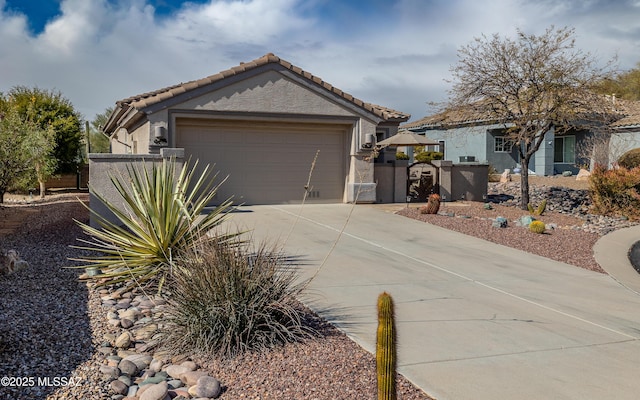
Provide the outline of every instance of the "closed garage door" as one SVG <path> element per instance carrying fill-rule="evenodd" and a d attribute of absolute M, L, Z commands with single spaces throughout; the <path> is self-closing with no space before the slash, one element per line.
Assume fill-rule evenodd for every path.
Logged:
<path fill-rule="evenodd" d="M 311 181 L 311 190 L 307 202 L 342 202 L 346 175 L 346 138 L 351 126 L 338 124 L 288 123 L 272 122 L 195 119 L 177 118 L 176 123 L 176 145 L 185 149 L 186 155 L 205 163 L 214 164 L 221 177 L 229 176 L 228 180 L 223 184 L 217 198 L 218 202 L 232 196 L 235 204 L 271 204 L 298 203 L 302 201 L 311 166 L 317 151 L 319 150 Z"/>

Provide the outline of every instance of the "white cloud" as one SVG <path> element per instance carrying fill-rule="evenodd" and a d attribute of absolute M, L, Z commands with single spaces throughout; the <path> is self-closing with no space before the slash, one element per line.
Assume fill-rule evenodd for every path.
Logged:
<path fill-rule="evenodd" d="M 517 27 L 528 33 L 541 33 L 550 25 L 576 27 L 577 46 L 606 60 L 618 52 L 621 68 L 632 68 L 640 59 L 640 21 L 635 17 L 639 11 L 637 2 L 583 2 L 578 8 L 574 2 L 519 0 L 427 2 L 420 0 L 399 0 L 368 20 L 349 25 L 351 14 L 342 14 L 330 21 L 309 12 L 318 3 L 299 0 L 251 0 L 241 1 L 215 0 L 203 5 L 187 3 L 172 16 L 158 19 L 152 7 L 143 0 L 112 2 L 105 0 L 62 0 L 60 16 L 49 22 L 42 34 L 34 36 L 29 33 L 25 16 L 4 11 L 4 1 L 0 0 L 0 92 L 19 84 L 59 89 L 89 119 L 122 98 L 181 82 L 201 78 L 271 51 L 361 99 L 412 113 L 416 119 L 426 114 L 426 102 L 445 99 L 450 66 L 456 62 L 456 49 L 482 34 L 514 35 Z"/>

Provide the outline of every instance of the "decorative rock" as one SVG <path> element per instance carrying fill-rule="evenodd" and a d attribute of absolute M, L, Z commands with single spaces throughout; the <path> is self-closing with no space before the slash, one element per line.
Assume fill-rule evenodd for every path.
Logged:
<path fill-rule="evenodd" d="M 116 367 L 109 366 L 105 365 L 104 365 L 100 367 L 100 372 L 104 375 L 109 378 L 116 379 L 120 376 L 120 370 Z"/>
<path fill-rule="evenodd" d="M 125 318 L 120 320 L 120 324 L 122 328 L 127 329 L 133 326 L 135 324 L 130 320 Z"/>
<path fill-rule="evenodd" d="M 535 219 L 535 218 L 531 216 L 525 215 L 526 216 L 522 216 L 519 221 L 522 227 L 528 227 Z"/>
<path fill-rule="evenodd" d="M 167 382 L 170 388 L 173 389 L 177 389 L 184 386 L 183 382 L 181 380 L 177 379 L 172 379 L 174 380 L 170 380 Z"/>
<path fill-rule="evenodd" d="M 173 390 L 169 390 L 169 396 L 174 400 L 184 400 L 189 399 L 192 397 L 191 396 L 186 388 L 179 388 L 181 389 Z"/>
<path fill-rule="evenodd" d="M 147 368 L 150 364 L 153 359 L 154 358 L 149 355 L 145 354 L 133 354 L 125 357 L 123 358 L 134 363 L 138 368 L 141 371 Z"/>
<path fill-rule="evenodd" d="M 109 385 L 109 387 L 114 394 L 127 394 L 129 391 L 129 387 L 123 382 L 116 379 L 115 381 L 111 381 Z"/>
<path fill-rule="evenodd" d="M 147 385 L 150 384 L 154 384 L 165 381 L 166 380 L 168 376 L 166 372 L 162 371 L 151 377 L 150 377 L 141 382 L 139 386 Z"/>
<path fill-rule="evenodd" d="M 168 392 L 168 386 L 166 382 L 160 382 L 152 385 L 148 388 L 140 395 L 139 400 L 163 400 L 167 396 Z"/>
<path fill-rule="evenodd" d="M 125 375 L 121 375 L 117 380 L 121 381 L 123 383 L 128 387 L 132 385 L 133 382 L 132 382 L 131 378 Z"/>
<path fill-rule="evenodd" d="M 125 331 L 115 340 L 115 347 L 123 349 L 127 349 L 131 344 L 131 336 L 129 332 Z"/>
<path fill-rule="evenodd" d="M 508 224 L 508 222 L 506 218 L 499 216 L 492 222 L 492 227 L 501 228 L 506 228 Z"/>
<path fill-rule="evenodd" d="M 500 181 L 500 183 L 504 183 L 512 181 L 511 180 L 511 176 L 510 172 L 512 172 L 508 169 L 504 169 L 506 170 L 501 174 Z"/>
<path fill-rule="evenodd" d="M 125 359 L 122 359 L 118 365 L 119 370 L 120 369 L 121 373 L 130 376 L 134 376 L 138 374 L 139 369 L 136 364 L 129 360 Z"/>
<path fill-rule="evenodd" d="M 164 364 L 165 363 L 161 360 L 157 359 L 153 359 L 149 366 L 149 370 L 151 370 L 155 372 L 157 372 L 161 370 Z"/>
<path fill-rule="evenodd" d="M 584 169 L 580 169 L 579 173 L 577 174 L 576 179 L 578 181 L 584 181 L 589 180 L 589 178 L 591 174 L 588 170 Z"/>
<path fill-rule="evenodd" d="M 188 386 L 192 386 L 197 384 L 198 379 L 203 376 L 207 376 L 207 373 L 203 371 L 188 371 L 190 372 L 185 372 L 181 377 L 180 379 Z"/>
<path fill-rule="evenodd" d="M 182 375 L 183 375 L 187 372 L 189 372 L 193 371 L 192 369 L 186 366 L 180 365 L 169 365 L 165 370 L 169 376 L 175 379 L 181 379 Z"/>
<path fill-rule="evenodd" d="M 153 323 L 152 323 L 139 328 L 135 333 L 135 339 L 139 341 L 142 340 L 150 339 L 153 335 L 158 329 L 158 325 Z"/>
<path fill-rule="evenodd" d="M 139 386 L 135 385 L 133 385 L 128 388 L 127 397 L 136 397 L 137 393 L 139 389 Z"/>
<path fill-rule="evenodd" d="M 200 396 L 197 395 L 198 386 L 196 385 L 192 386 L 191 385 L 188 389 L 188 394 L 192 397 L 196 398 Z"/>
<path fill-rule="evenodd" d="M 137 320 L 140 315 L 140 311 L 137 307 L 132 307 L 128 309 L 123 311 L 120 315 L 120 319 L 128 319 L 132 321 L 133 321 Z"/>
<path fill-rule="evenodd" d="M 115 327 L 119 327 L 121 322 L 120 321 L 119 319 L 110 319 L 106 322 L 110 325 Z"/>
<path fill-rule="evenodd" d="M 220 382 L 216 379 L 212 377 L 208 376 L 203 376 L 198 379 L 196 386 L 196 397 L 215 398 L 219 396 L 221 392 L 221 386 Z"/>
<path fill-rule="evenodd" d="M 121 357 L 122 358 L 126 358 L 132 356 L 137 356 L 138 354 L 137 352 L 130 350 L 121 349 L 117 351 L 117 356 Z"/>
<path fill-rule="evenodd" d="M 191 361 L 185 361 L 180 364 L 180 365 L 184 367 L 189 368 L 189 370 L 194 371 L 197 369 L 197 366 L 195 362 Z"/>
<path fill-rule="evenodd" d="M 99 347 L 97 351 L 105 355 L 111 355 L 113 351 L 113 348 L 109 347 Z"/>

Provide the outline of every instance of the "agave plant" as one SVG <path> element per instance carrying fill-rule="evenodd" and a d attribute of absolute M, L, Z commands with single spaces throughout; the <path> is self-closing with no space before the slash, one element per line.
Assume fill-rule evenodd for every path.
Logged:
<path fill-rule="evenodd" d="M 90 236 L 91 240 L 77 239 L 86 245 L 74 247 L 99 253 L 100 254 L 72 260 L 86 263 L 75 268 L 99 267 L 104 274 L 98 275 L 104 285 L 124 282 L 128 285 L 157 284 L 160 289 L 171 272 L 172 259 L 202 241 L 211 239 L 210 232 L 225 220 L 232 205 L 230 198 L 206 214 L 202 215 L 205 208 L 213 199 L 224 180 L 216 184 L 209 165 L 204 170 L 196 179 L 197 160 L 191 168 L 187 161 L 176 179 L 176 159 L 165 160 L 161 163 L 153 164 L 150 172 L 143 161 L 127 167 L 127 174 L 119 176 L 110 175 L 110 179 L 123 201 L 125 208 L 119 207 L 98 193 L 92 192 L 117 217 L 117 222 L 112 222 L 103 216 L 90 209 L 102 229 L 97 229 L 76 220 L 86 235 Z M 217 238 L 217 242 L 236 235 L 226 234 Z"/>

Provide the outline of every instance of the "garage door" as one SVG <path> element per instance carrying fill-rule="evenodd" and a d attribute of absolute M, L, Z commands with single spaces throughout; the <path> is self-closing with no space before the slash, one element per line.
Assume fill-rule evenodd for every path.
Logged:
<path fill-rule="evenodd" d="M 233 195 L 235 204 L 271 204 L 298 203 L 302 201 L 311 166 L 318 150 L 318 156 L 311 179 L 311 190 L 307 202 L 342 202 L 346 172 L 346 138 L 351 126 L 338 124 L 284 123 L 257 121 L 238 121 L 177 118 L 176 123 L 176 145 L 185 149 L 186 156 L 214 165 L 221 177 L 230 176 L 222 186 L 216 201 L 221 201 Z"/>

